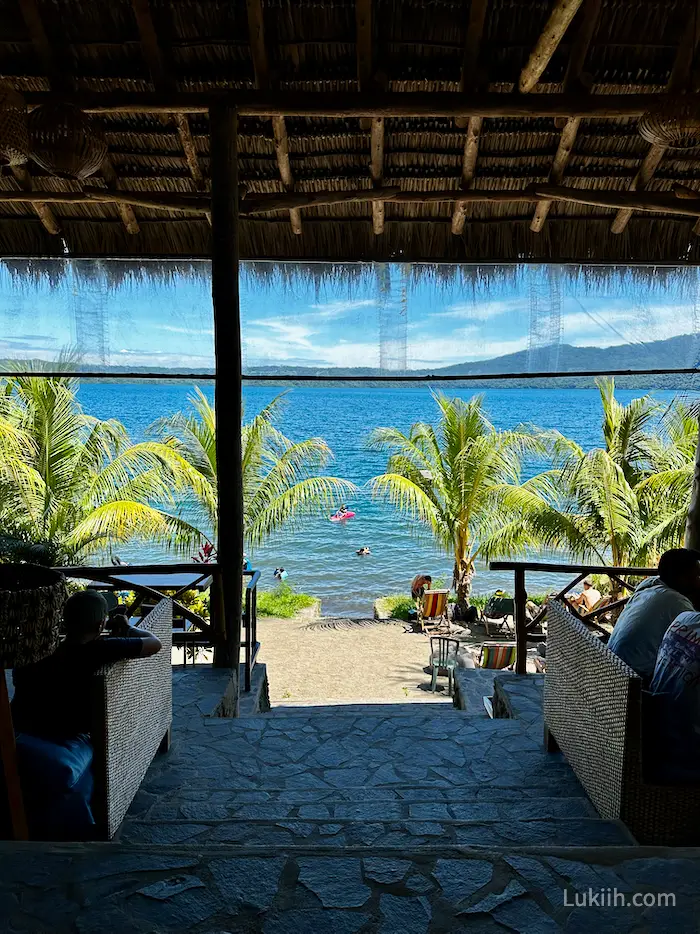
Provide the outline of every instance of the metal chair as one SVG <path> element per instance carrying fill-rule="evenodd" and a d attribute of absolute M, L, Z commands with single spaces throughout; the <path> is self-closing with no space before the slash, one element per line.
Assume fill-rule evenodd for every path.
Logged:
<path fill-rule="evenodd" d="M 441 625 L 448 627 L 449 625 L 447 613 L 448 607 L 449 590 L 426 590 L 423 595 L 419 604 L 418 611 L 418 619 L 420 626 L 422 632 L 429 631 L 429 628 L 435 628 Z"/>
<path fill-rule="evenodd" d="M 454 685 L 454 670 L 457 665 L 457 654 L 460 644 L 458 640 L 445 637 L 430 637 L 432 675 L 431 690 L 434 694 L 436 690 L 439 669 L 447 669 L 448 675 L 448 693 L 452 697 Z"/>
<path fill-rule="evenodd" d="M 516 643 L 486 642 L 482 644 L 478 665 L 483 669 L 489 669 L 498 670 L 512 667 L 516 662 L 517 648 Z"/>

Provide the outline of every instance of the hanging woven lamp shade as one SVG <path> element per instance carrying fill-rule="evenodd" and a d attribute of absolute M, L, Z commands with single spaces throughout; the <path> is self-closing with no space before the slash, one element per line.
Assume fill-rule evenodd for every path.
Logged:
<path fill-rule="evenodd" d="M 678 150 L 688 150 L 700 147 L 700 105 L 694 95 L 680 95 L 663 99 L 656 108 L 645 113 L 638 122 L 638 131 L 643 138 L 652 144 Z"/>
<path fill-rule="evenodd" d="M 16 166 L 28 162 L 29 142 L 26 105 L 22 96 L 12 88 L 0 85 L 0 165 Z"/>
<path fill-rule="evenodd" d="M 50 174 L 66 178 L 82 180 L 95 173 L 100 167 L 107 153 L 107 146 L 101 130 L 89 116 L 70 104 L 42 105 L 31 112 L 28 119 L 31 158 Z"/>
<path fill-rule="evenodd" d="M 2 668 L 18 667 L 38 661 L 52 653 L 58 644 L 59 628 L 67 595 L 66 581 L 63 575 L 48 568 L 30 564 L 0 564 L 0 677 Z"/>

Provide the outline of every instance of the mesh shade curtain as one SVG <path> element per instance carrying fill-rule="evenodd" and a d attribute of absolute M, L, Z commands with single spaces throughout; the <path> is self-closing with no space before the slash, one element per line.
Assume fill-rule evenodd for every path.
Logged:
<path fill-rule="evenodd" d="M 411 375 L 483 375 L 689 368 L 700 362 L 700 278 L 696 267 L 616 267 L 537 265 L 507 266 L 376 264 L 243 263 L 241 290 L 244 374 L 282 378 L 317 374 L 342 376 Z M 215 365 L 209 264 L 205 262 L 4 261 L 0 270 L 0 370 L 57 365 L 99 373 L 134 372 L 213 374 Z M 226 348 L 221 348 L 221 363 L 226 364 Z"/>

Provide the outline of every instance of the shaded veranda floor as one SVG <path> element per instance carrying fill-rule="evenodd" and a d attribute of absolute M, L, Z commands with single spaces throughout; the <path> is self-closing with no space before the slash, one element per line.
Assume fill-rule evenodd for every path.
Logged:
<path fill-rule="evenodd" d="M 650 931 L 693 930 L 699 906 L 700 854 L 689 851 L 662 852 L 635 848 L 620 824 L 599 820 L 566 763 L 540 749 L 534 713 L 524 720 L 491 721 L 480 712 L 462 712 L 444 705 L 407 704 L 289 710 L 233 721 L 211 717 L 226 674 L 199 667 L 175 673 L 174 742 L 170 753 L 154 762 L 117 843 L 55 846 L 4 844 L 0 846 L 0 915 L 7 931 L 145 934 L 192 931 L 196 934 L 441 934 L 449 932 Z M 589 890 L 617 889 L 631 899 L 633 893 L 675 892 L 676 906 L 575 907 L 575 893 Z"/>

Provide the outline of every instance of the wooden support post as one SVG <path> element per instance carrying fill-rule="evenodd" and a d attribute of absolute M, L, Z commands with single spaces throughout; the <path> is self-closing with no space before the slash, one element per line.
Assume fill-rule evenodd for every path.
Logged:
<path fill-rule="evenodd" d="M 479 140 L 483 121 L 482 117 L 471 117 L 468 122 L 463 155 L 461 186 L 462 191 L 467 191 L 471 189 L 475 173 L 478 154 Z M 460 235 L 463 231 L 468 210 L 468 202 L 456 202 L 453 212 L 451 228 L 453 234 Z"/>
<path fill-rule="evenodd" d="M 694 465 L 694 474 L 691 498 L 688 511 L 685 532 L 685 548 L 700 550 L 700 432 L 699 434 Z"/>
<path fill-rule="evenodd" d="M 234 681 L 238 685 L 241 635 L 243 543 L 243 498 L 241 480 L 242 449 L 241 444 L 242 371 L 239 296 L 238 170 L 237 147 L 237 113 L 230 105 L 215 105 L 210 110 L 210 135 L 212 203 L 212 290 L 216 363 L 216 444 L 218 479 L 218 562 L 221 570 L 225 625 L 225 643 L 215 646 L 215 666 L 232 668 Z"/>
<path fill-rule="evenodd" d="M 373 118 L 371 122 L 371 178 L 375 188 L 382 186 L 383 182 L 384 136 L 384 118 Z M 384 233 L 385 211 L 384 201 L 372 201 L 373 230 L 376 235 Z"/>
<path fill-rule="evenodd" d="M 14 730 L 5 673 L 4 669 L 0 666 L 0 765 L 4 779 L 9 816 L 9 823 L 13 840 L 28 840 L 28 831 L 18 770 Z"/>
<path fill-rule="evenodd" d="M 517 674 L 526 674 L 527 650 L 526 606 L 527 600 L 527 594 L 525 586 L 525 570 L 517 567 L 514 572 L 514 600 L 516 640 L 517 646 L 516 669 Z"/>

